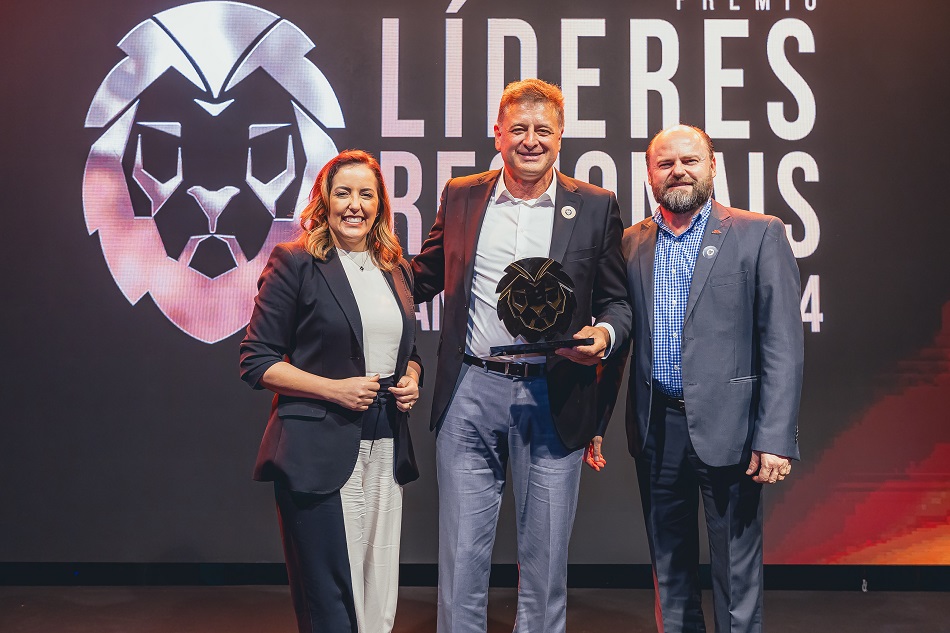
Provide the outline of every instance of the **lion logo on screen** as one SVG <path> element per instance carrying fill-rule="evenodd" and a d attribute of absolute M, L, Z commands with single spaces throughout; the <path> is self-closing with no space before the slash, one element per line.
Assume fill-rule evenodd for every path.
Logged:
<path fill-rule="evenodd" d="M 315 45 L 297 26 L 266 10 L 237 2 L 213 1 L 189 4 L 163 11 L 134 27 L 117 45 L 127 55 L 106 75 L 88 110 L 85 126 L 104 130 L 89 151 L 83 179 L 83 204 L 88 234 L 97 233 L 109 270 L 125 297 L 134 305 L 147 293 L 169 320 L 188 335 L 210 344 L 219 341 L 242 329 L 249 320 L 258 277 L 273 247 L 296 233 L 295 211 L 303 208 L 316 174 L 338 150 L 324 128 L 343 128 L 344 122 L 338 99 L 324 74 L 305 56 Z"/>

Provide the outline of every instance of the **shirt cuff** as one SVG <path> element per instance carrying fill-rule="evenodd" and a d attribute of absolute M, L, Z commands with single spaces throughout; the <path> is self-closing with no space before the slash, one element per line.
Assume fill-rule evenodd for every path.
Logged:
<path fill-rule="evenodd" d="M 602 359 L 606 359 L 613 349 L 613 345 L 615 338 L 615 332 L 611 324 L 604 322 L 599 322 L 594 325 L 596 327 L 602 327 L 607 330 L 609 337 L 608 344 Z"/>

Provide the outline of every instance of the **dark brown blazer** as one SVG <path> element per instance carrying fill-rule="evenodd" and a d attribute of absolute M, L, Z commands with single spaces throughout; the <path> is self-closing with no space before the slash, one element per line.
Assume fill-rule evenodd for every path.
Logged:
<path fill-rule="evenodd" d="M 283 359 L 300 369 L 332 380 L 366 375 L 359 308 L 336 250 L 331 250 L 326 261 L 318 261 L 298 243 L 277 244 L 261 275 L 253 313 L 240 349 L 241 378 L 255 389 L 261 389 L 260 379 L 268 368 Z M 280 395 L 276 397 L 258 454 L 253 478 L 266 481 L 282 480 L 291 490 L 318 493 L 332 492 L 341 488 L 352 472 L 359 452 L 362 413 L 350 410 L 328 401 Z M 395 378 L 404 375 L 410 359 L 422 364 L 415 350 L 415 309 L 411 296 L 412 280 L 408 264 L 401 262 L 401 266 L 391 273 L 383 273 L 400 305 L 403 323 L 402 335 L 398 351 Z M 418 477 L 408 426 L 408 414 L 400 412 L 396 417 L 394 478 L 404 485 Z"/>
<path fill-rule="evenodd" d="M 419 254 L 412 260 L 416 302 L 428 301 L 444 289 L 444 306 L 430 427 L 437 428 L 449 403 L 461 369 L 464 352 L 476 247 L 489 201 L 501 171 L 497 170 L 450 180 L 445 187 L 435 222 Z M 616 196 L 611 192 L 557 173 L 553 232 L 549 256 L 560 262 L 575 284 L 577 309 L 569 330 L 570 335 L 593 321 L 610 323 L 616 336 L 615 349 L 626 339 L 631 323 L 631 311 L 626 299 L 626 281 L 620 246 L 623 227 Z M 561 440 L 570 450 L 585 446 L 599 430 L 596 412 L 596 366 L 583 366 L 551 353 L 547 361 L 550 406 L 554 423 Z M 566 206 L 574 207 L 575 214 L 561 212 Z"/>

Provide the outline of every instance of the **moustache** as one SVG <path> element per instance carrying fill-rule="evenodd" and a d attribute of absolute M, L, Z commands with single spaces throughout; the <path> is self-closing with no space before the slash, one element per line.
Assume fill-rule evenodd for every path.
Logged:
<path fill-rule="evenodd" d="M 668 190 L 668 189 L 676 186 L 685 185 L 695 185 L 697 181 L 693 179 L 682 179 L 680 180 L 667 181 L 664 185 L 664 188 Z"/>

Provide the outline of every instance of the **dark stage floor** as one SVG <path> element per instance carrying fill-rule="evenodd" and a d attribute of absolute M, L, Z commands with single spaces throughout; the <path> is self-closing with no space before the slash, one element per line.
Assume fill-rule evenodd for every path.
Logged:
<path fill-rule="evenodd" d="M 0 633 L 293 633 L 295 629 L 286 586 L 234 586 L 230 587 L 0 587 Z M 766 630 L 770 633 L 804 632 L 811 633 L 950 633 L 950 597 L 947 593 L 767 591 L 766 596 Z M 570 589 L 568 631 L 573 633 L 654 632 L 651 591 L 642 590 L 609 589 Z M 399 633 L 429 633 L 435 631 L 435 588 L 402 588 L 395 630 Z M 491 589 L 488 633 L 509 633 L 512 627 L 515 593 L 514 589 Z"/>

